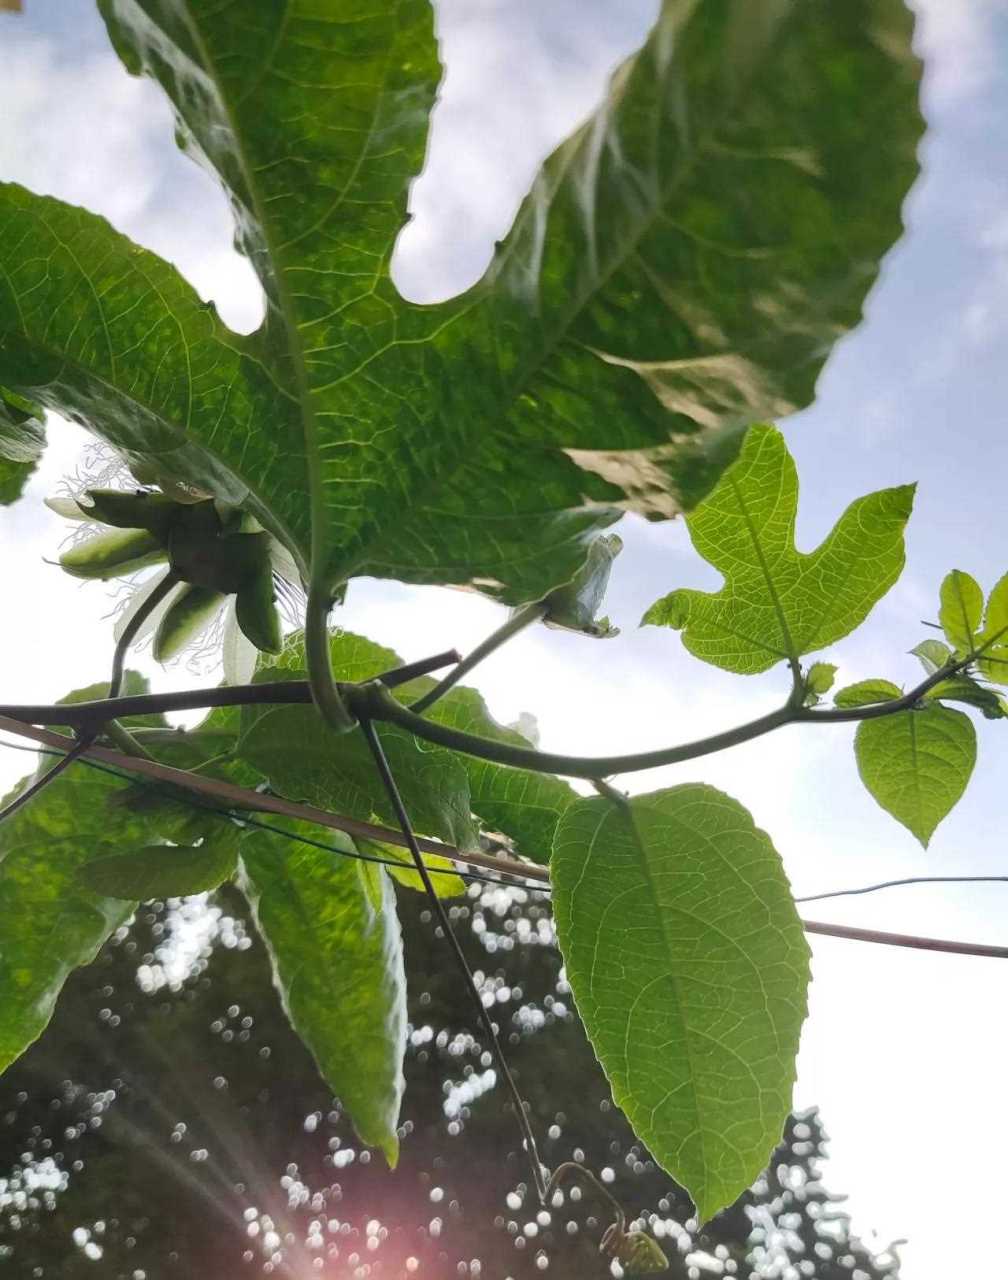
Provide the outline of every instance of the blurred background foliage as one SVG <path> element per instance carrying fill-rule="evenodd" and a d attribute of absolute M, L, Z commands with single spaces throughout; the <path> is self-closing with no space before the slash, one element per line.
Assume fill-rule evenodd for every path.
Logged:
<path fill-rule="evenodd" d="M 410 985 L 410 1037 L 400 1165 L 390 1173 L 379 1154 L 363 1150 L 283 1013 L 244 901 L 233 889 L 213 896 L 148 904 L 109 941 L 95 963 L 70 977 L 49 1030 L 0 1082 L 0 1266 L 16 1277 L 119 1280 L 275 1275 L 288 1280 L 476 1276 L 497 1280 L 550 1274 L 578 1278 L 611 1274 L 597 1244 L 612 1215 L 592 1190 L 568 1184 L 547 1213 L 538 1209 L 489 1055 L 472 1027 L 456 973 L 422 896 L 399 890 Z M 487 1002 L 492 1002 L 548 1164 L 574 1159 L 596 1170 L 639 1226 L 646 1222 L 669 1256 L 672 1277 L 738 1276 L 743 1280 L 872 1280 L 899 1275 L 895 1252 L 874 1253 L 852 1236 L 848 1218 L 820 1179 L 826 1134 L 816 1111 L 793 1116 L 768 1171 L 736 1205 L 698 1232 L 687 1197 L 652 1162 L 616 1109 L 573 1008 L 554 938 L 546 894 L 475 884 L 451 911 Z"/>

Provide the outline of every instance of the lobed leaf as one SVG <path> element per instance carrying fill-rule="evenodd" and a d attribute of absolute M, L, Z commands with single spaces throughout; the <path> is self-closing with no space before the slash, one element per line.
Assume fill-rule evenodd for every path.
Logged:
<path fill-rule="evenodd" d="M 799 1034 L 806 1011 L 809 952 L 778 854 L 743 806 L 711 787 L 689 783 L 615 805 L 603 798 L 579 799 L 560 819 L 551 865 L 558 936 L 577 1007 L 617 1102 L 652 1155 L 692 1196 L 702 1221 L 734 1201 L 755 1179 L 778 1141 L 790 1106 Z"/>
<path fill-rule="evenodd" d="M 0 191 L 0 380 L 17 392 L 76 418 L 159 473 L 244 505 L 296 555 L 302 574 L 332 584 L 356 574 L 472 584 L 510 603 L 539 599 L 580 569 L 588 540 L 628 507 L 662 518 L 695 505 L 735 455 L 741 424 L 807 405 L 828 350 L 856 322 L 882 255 L 900 233 L 900 204 L 917 171 L 915 148 L 922 128 L 908 11 L 893 0 L 664 4 L 646 45 L 615 73 L 599 111 L 548 159 L 483 282 L 462 297 L 431 307 L 407 303 L 393 287 L 388 265 L 427 142 L 428 119 L 441 74 L 427 0 L 395 0 L 364 12 L 350 0 L 279 5 L 253 0 L 100 0 L 111 38 L 130 70 L 156 78 L 176 109 L 180 143 L 223 182 L 236 214 L 238 242 L 262 281 L 268 316 L 250 338 L 230 333 L 171 267 L 126 241 L 100 219 L 9 185 Z"/>
<path fill-rule="evenodd" d="M 379 898 L 364 884 L 356 863 L 305 844 L 300 845 L 264 832 L 249 832 L 241 841 L 241 861 L 245 876 L 244 887 L 272 961 L 275 981 L 291 1024 L 312 1053 L 324 1078 L 341 1100 L 363 1142 L 380 1148 L 393 1168 L 398 1158 L 397 1122 L 404 1084 L 402 1066 L 406 1040 L 405 974 L 400 930 L 388 876 L 378 876 Z M 313 832 L 307 825 L 283 823 L 292 834 Z"/>
<path fill-rule="evenodd" d="M 794 540 L 799 486 L 794 462 L 779 431 L 768 425 L 750 428 L 739 457 L 712 492 L 686 520 L 695 550 L 724 575 L 724 586 L 715 594 L 682 588 L 656 602 L 644 615 L 643 623 L 681 629 L 684 646 L 695 656 L 730 671 L 749 675 L 764 671 L 781 661 L 796 663 L 801 656 L 823 648 L 853 631 L 898 578 L 904 565 L 903 532 L 912 507 L 913 485 L 883 490 L 852 502 L 823 543 L 812 554 L 798 552 Z"/>
<path fill-rule="evenodd" d="M 972 773 L 976 757 L 976 735 L 971 719 L 964 713 L 932 702 L 921 708 L 859 723 L 855 739 L 855 751 L 860 777 L 875 800 L 926 847 L 935 829 L 960 799 Z"/>

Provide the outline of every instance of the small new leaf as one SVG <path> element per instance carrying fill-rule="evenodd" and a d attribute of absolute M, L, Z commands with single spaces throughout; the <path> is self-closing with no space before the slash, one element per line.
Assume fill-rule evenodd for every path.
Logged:
<path fill-rule="evenodd" d="M 809 952 L 781 862 L 769 839 L 740 804 L 709 786 L 686 784 L 615 805 L 602 797 L 577 800 L 560 819 L 551 865 L 558 936 L 574 997 L 591 1042 L 612 1086 L 614 1099 L 657 1161 L 692 1195 L 702 1221 L 732 1202 L 754 1181 L 778 1141 L 790 1105 L 800 1028 L 805 1015 Z"/>
<path fill-rule="evenodd" d="M 972 721 L 963 712 L 932 702 L 922 708 L 862 722 L 855 735 L 855 752 L 860 775 L 871 796 L 926 847 L 936 827 L 962 797 L 976 760 L 976 736 Z"/>
<path fill-rule="evenodd" d="M 426 891 L 421 877 L 408 850 L 397 846 L 358 837 L 353 842 L 360 853 L 399 864 L 385 868 L 396 881 L 406 887 L 422 893 Z M 438 897 L 445 898 L 458 897 L 466 892 L 466 882 L 455 872 L 454 865 L 449 859 L 437 854 L 423 854 L 423 861 L 430 874 L 431 882 Z M 378 869 L 375 863 L 365 864 Z"/>
<path fill-rule="evenodd" d="M 958 658 L 970 653 L 977 647 L 977 633 L 980 629 L 983 606 L 983 593 L 978 583 L 968 574 L 960 570 L 953 570 L 943 580 L 940 590 L 940 603 L 939 620 L 949 643 Z"/>
<path fill-rule="evenodd" d="M 983 652 L 977 663 L 981 675 L 998 684 L 1008 684 L 1008 573 L 1000 579 L 991 592 L 986 607 L 983 630 L 978 639 Z"/>
<path fill-rule="evenodd" d="M 983 685 L 968 675 L 959 674 L 944 681 L 929 690 L 925 696 L 925 700 L 956 701 L 976 708 L 988 719 L 1000 719 L 1008 715 L 1005 699 L 995 691 Z"/>
<path fill-rule="evenodd" d="M 930 638 L 923 641 L 909 652 L 917 657 L 928 675 L 933 674 L 953 660 L 953 652 L 949 647 L 937 639 Z"/>
<path fill-rule="evenodd" d="M 880 678 L 874 678 L 855 683 L 840 690 L 834 695 L 834 704 L 840 708 L 852 708 L 889 701 L 901 697 L 903 692 L 899 687 L 890 681 Z"/>
<path fill-rule="evenodd" d="M 724 586 L 715 594 L 682 588 L 656 602 L 645 614 L 642 622 L 682 629 L 684 645 L 694 656 L 730 671 L 745 674 L 764 672 L 782 660 L 796 663 L 801 656 L 823 648 L 853 631 L 898 578 L 904 565 L 903 532 L 912 507 L 914 485 L 875 492 L 852 503 L 819 548 L 809 554 L 798 552 L 794 540 L 798 498 L 797 471 L 781 434 L 771 426 L 750 428 L 740 454 L 710 495 L 686 519 L 695 549 L 725 576 Z"/>
<path fill-rule="evenodd" d="M 805 705 L 815 705 L 820 701 L 821 697 L 831 689 L 835 679 L 837 668 L 834 664 L 817 662 L 811 666 L 805 676 Z"/>

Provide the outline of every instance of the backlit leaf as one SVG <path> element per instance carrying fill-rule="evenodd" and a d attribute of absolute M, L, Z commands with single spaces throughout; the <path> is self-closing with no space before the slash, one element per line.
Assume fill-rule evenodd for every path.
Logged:
<path fill-rule="evenodd" d="M 953 660 L 952 650 L 946 645 L 937 639 L 930 638 L 923 641 L 910 651 L 913 655 L 917 657 L 928 675 L 933 674 Z"/>
<path fill-rule="evenodd" d="M 972 773 L 976 757 L 976 733 L 968 715 L 932 702 L 922 708 L 862 722 L 855 735 L 855 750 L 860 776 L 874 799 L 926 847 L 936 827 L 960 799 Z"/>
<path fill-rule="evenodd" d="M 406 1040 L 405 972 L 394 895 L 387 877 L 379 876 L 380 898 L 377 904 L 361 879 L 356 862 L 261 831 L 245 834 L 240 845 L 246 891 L 273 964 L 275 981 L 291 1023 L 314 1056 L 324 1078 L 342 1102 L 363 1142 L 379 1147 L 393 1167 L 398 1159 L 397 1127 L 403 1087 L 402 1063 Z M 314 828 L 283 822 L 284 828 L 296 835 L 300 830 L 314 839 Z"/>
<path fill-rule="evenodd" d="M 268 316 L 252 336 L 234 335 L 169 265 L 124 240 L 101 219 L 10 185 L 0 190 L 0 379 L 14 390 L 79 419 L 159 474 L 245 504 L 322 581 L 333 584 L 355 574 L 474 584 L 511 604 L 539 598 L 579 570 L 587 542 L 626 506 L 664 518 L 697 503 L 735 454 L 741 425 L 809 404 L 819 369 L 837 338 L 857 323 L 881 257 L 901 232 L 900 204 L 917 171 L 918 76 L 907 9 L 892 0 L 663 4 L 643 49 L 616 71 L 599 110 L 546 161 L 484 280 L 463 296 L 434 306 L 407 303 L 391 283 L 390 259 L 427 146 L 428 119 L 442 74 L 427 0 L 392 0 L 364 11 L 350 0 L 330 0 L 323 21 L 308 0 L 282 5 L 255 0 L 100 0 L 111 39 L 130 70 L 155 77 L 175 107 L 179 142 L 222 181 L 236 214 L 237 238 L 263 285 Z"/>
<path fill-rule="evenodd" d="M 976 637 L 980 627 L 983 608 L 983 593 L 978 583 L 968 574 L 960 570 L 952 570 L 941 583 L 939 619 L 947 639 L 957 656 L 968 654 L 976 645 Z"/>
<path fill-rule="evenodd" d="M 426 892 L 425 887 L 409 850 L 398 846 L 356 837 L 354 843 L 360 852 L 394 862 L 398 865 L 385 868 L 390 876 L 399 883 L 418 892 Z M 424 853 L 423 860 L 431 875 L 431 882 L 437 896 L 445 898 L 458 897 L 466 892 L 466 882 L 455 872 L 455 864 L 445 857 L 436 854 Z M 378 867 L 374 864 L 369 864 L 377 871 Z"/>
<path fill-rule="evenodd" d="M 741 804 L 710 787 L 689 783 L 615 805 L 603 798 L 577 800 L 560 819 L 551 865 L 558 936 L 577 1007 L 619 1105 L 653 1157 L 692 1195 L 702 1221 L 734 1201 L 755 1179 L 779 1140 L 790 1105 L 799 1035 L 806 1008 L 809 952 L 778 854 Z"/>
<path fill-rule="evenodd" d="M 715 594 L 682 588 L 655 603 L 646 613 L 642 622 L 682 629 L 684 646 L 697 657 L 731 671 L 750 675 L 825 647 L 854 630 L 899 577 L 904 563 L 903 531 L 912 506 L 913 485 L 883 490 L 852 502 L 819 548 L 807 555 L 796 550 L 794 539 L 798 499 L 797 472 L 782 435 L 773 427 L 761 426 L 749 430 L 740 456 L 706 500 L 686 520 L 695 549 L 724 575 L 725 585 Z"/>
<path fill-rule="evenodd" d="M 836 692 L 833 703 L 839 708 L 852 708 L 889 701 L 901 697 L 904 691 L 892 682 L 881 678 L 874 678 L 855 683 Z"/>
<path fill-rule="evenodd" d="M 989 595 L 985 612 L 983 630 L 978 641 L 984 648 L 984 654 L 978 661 L 978 668 L 982 675 L 998 684 L 1008 684 L 1008 573 L 998 581 Z"/>

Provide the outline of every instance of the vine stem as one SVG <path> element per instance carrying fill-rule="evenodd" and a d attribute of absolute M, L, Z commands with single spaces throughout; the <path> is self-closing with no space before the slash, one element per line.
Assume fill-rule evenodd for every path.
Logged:
<path fill-rule="evenodd" d="M 279 797 L 246 789 L 220 779 L 208 778 L 154 761 L 134 757 L 95 744 L 88 747 L 84 754 L 123 771 L 200 794 L 237 810 L 273 813 L 331 829 L 406 848 L 407 841 L 400 831 L 338 815 Z M 805 920 L 801 921 L 805 931 L 870 943 L 1008 959 L 1008 948 L 899 934 L 869 929 L 858 929 Z M 458 863 L 467 863 L 548 886 L 550 879 L 546 866 L 479 852 L 468 852 L 422 837 L 415 837 L 419 848 Z M 62 735 L 4 716 L 0 711 L 0 730 L 68 753 L 76 743 Z"/>
<path fill-rule="evenodd" d="M 534 603 L 518 610 L 502 625 L 468 654 L 434 688 L 410 705 L 410 710 L 415 714 L 420 715 L 447 693 L 461 678 L 513 637 L 545 616 L 546 604 Z"/>
<path fill-rule="evenodd" d="M 388 721 L 429 742 L 500 764 L 535 771 L 578 777 L 594 782 L 619 774 L 637 772 L 687 761 L 737 746 L 792 723 L 847 723 L 879 718 L 913 708 L 928 691 L 971 664 L 977 655 L 973 654 L 936 671 L 904 695 L 882 702 L 851 708 L 835 708 L 818 711 L 799 705 L 793 694 L 783 706 L 741 725 L 693 742 L 628 755 L 589 757 L 549 753 L 504 742 L 489 740 L 425 719 L 395 700 L 376 680 L 349 689 L 346 695 L 352 710 L 358 717 Z"/>
<path fill-rule="evenodd" d="M 524 1103 L 506 1060 L 493 1020 L 484 1005 L 473 975 L 442 900 L 437 894 L 422 855 L 403 801 L 373 723 L 364 718 L 360 723 L 361 730 L 370 750 L 383 785 L 388 795 L 416 868 L 478 1013 L 479 1019 L 489 1039 L 493 1055 L 510 1096 L 524 1143 L 540 1203 L 545 1207 L 547 1187 L 535 1137 Z"/>
<path fill-rule="evenodd" d="M 125 663 L 128 652 L 141 626 L 178 583 L 178 579 L 169 571 L 125 627 L 115 647 L 107 700 L 116 701 L 120 692 L 125 670 Z M 90 748 L 99 730 L 94 726 L 81 728 L 76 743 L 55 764 L 0 810 L 0 823 L 11 817 L 54 781 Z M 119 743 L 131 754 L 147 754 L 124 729 L 113 721 L 109 723 L 114 726 Z"/>
<path fill-rule="evenodd" d="M 342 734 L 356 728 L 356 721 L 348 711 L 333 672 L 329 640 L 328 617 L 333 603 L 330 590 L 323 584 L 313 580 L 309 588 L 304 633 L 306 661 L 311 692 L 316 706 L 327 724 L 336 732 Z"/>
<path fill-rule="evenodd" d="M 313 700 L 308 681 L 291 680 L 120 697 L 68 704 L 0 704 L 0 715 L 30 723 L 67 726 L 101 724 L 112 718 L 168 712 L 251 705 L 310 705 Z M 387 671 L 375 677 L 388 688 L 393 688 L 462 660 L 457 650 L 452 649 Z"/>

